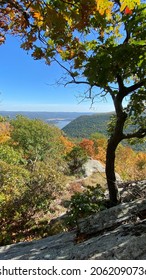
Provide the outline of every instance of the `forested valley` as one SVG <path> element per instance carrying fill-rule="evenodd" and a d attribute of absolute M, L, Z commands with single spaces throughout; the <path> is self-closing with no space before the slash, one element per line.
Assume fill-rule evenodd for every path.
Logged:
<path fill-rule="evenodd" d="M 76 138 L 67 137 L 65 133 L 55 126 L 47 124 L 39 119 L 32 120 L 19 114 L 15 119 L 11 120 L 1 116 L 0 123 L 0 202 L 0 219 L 1 223 L 0 244 L 1 245 L 42 238 L 60 232 L 69 230 L 76 225 L 74 224 L 77 214 L 79 218 L 101 210 L 105 206 L 91 200 L 93 196 L 102 198 L 102 193 L 107 188 L 105 184 L 105 178 L 99 182 L 96 176 L 96 185 L 93 186 L 92 178 L 89 178 L 88 183 L 85 184 L 84 175 L 82 168 L 83 164 L 90 158 L 97 160 L 105 166 L 106 158 L 107 137 L 100 132 L 97 131 L 86 138 L 82 137 Z M 133 181 L 145 179 L 146 169 L 146 153 L 139 151 L 134 151 L 131 147 L 120 144 L 116 152 L 116 171 L 124 181 Z M 65 213 L 68 214 L 65 222 L 52 225 L 51 220 Z"/>

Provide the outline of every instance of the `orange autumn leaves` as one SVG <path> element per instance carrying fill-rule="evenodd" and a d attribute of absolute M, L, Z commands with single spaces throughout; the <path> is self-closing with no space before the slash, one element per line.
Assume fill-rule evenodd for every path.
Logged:
<path fill-rule="evenodd" d="M 145 178 L 146 170 L 146 153 L 140 151 L 138 152 L 127 146 L 119 145 L 119 146 L 116 153 L 116 172 L 120 175 L 123 180 L 141 180 Z M 72 141 L 67 139 L 64 135 L 62 139 L 64 146 L 65 144 L 65 149 L 66 153 L 70 152 L 74 146 L 78 146 L 82 148 L 87 154 L 90 157 L 94 159 L 98 160 L 103 164 L 105 165 L 106 159 L 106 155 L 107 139 L 103 137 L 95 140 L 87 139 L 82 139 L 81 141 L 77 141 L 77 143 L 72 143 Z"/>
<path fill-rule="evenodd" d="M 12 129 L 11 128 L 9 123 L 7 122 L 0 122 L 0 144 L 3 143 L 7 142 L 10 138 L 10 134 Z"/>
<path fill-rule="evenodd" d="M 137 152 L 132 149 L 133 148 L 127 147 L 129 146 L 125 147 L 123 145 L 119 145 L 119 146 L 116 153 L 116 170 L 124 180 L 139 180 L 145 178 L 146 170 L 146 153 L 142 152 Z M 106 159 L 106 154 L 107 140 L 105 137 L 92 140 L 93 139 L 70 139 L 63 135 L 60 138 L 62 145 L 63 149 L 62 150 L 62 155 L 66 155 L 71 152 L 71 151 L 75 146 L 80 147 L 86 152 L 88 156 L 94 159 L 98 160 L 103 164 L 105 165 Z M 0 144 L 6 143 L 11 137 L 11 133 L 12 129 L 8 121 L 1 121 L 0 124 Z"/>

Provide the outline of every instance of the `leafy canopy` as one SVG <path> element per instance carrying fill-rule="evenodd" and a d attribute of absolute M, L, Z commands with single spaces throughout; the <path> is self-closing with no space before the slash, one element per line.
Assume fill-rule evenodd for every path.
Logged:
<path fill-rule="evenodd" d="M 11 133 L 11 142 L 16 146 L 14 147 L 19 149 L 17 150 L 22 150 L 28 160 L 36 161 L 37 160 L 41 160 L 45 159 L 49 155 L 55 157 L 56 153 L 61 153 L 64 147 L 60 139 L 62 135 L 61 131 L 56 127 L 54 126 L 49 126 L 48 124 L 36 119 L 32 120 L 23 116 L 19 115 L 13 120 L 11 120 L 11 124 L 13 128 L 12 132 Z"/>
<path fill-rule="evenodd" d="M 119 92 L 119 97 L 122 101 L 128 94 L 130 99 L 129 107 L 127 107 L 127 113 L 135 119 L 143 113 L 145 104 L 145 93 L 144 88 L 146 80 L 145 76 L 146 64 L 145 46 L 146 30 L 146 6 L 145 1 L 135 0 L 83 0 L 79 1 L 75 0 L 53 0 L 41 1 L 37 0 L 31 1 L 24 0 L 18 1 L 10 1 L 1 0 L 1 41 L 2 44 L 5 40 L 5 35 L 8 31 L 14 34 L 20 35 L 22 39 L 21 47 L 27 51 L 30 51 L 34 59 L 45 59 L 46 63 L 51 64 L 53 60 L 58 63 L 66 72 L 70 78 L 67 83 L 82 83 L 89 87 L 87 93 L 82 97 L 95 98 L 104 98 L 109 92 L 115 102 L 115 97 Z M 119 109 L 115 103 L 116 111 Z M 140 119 L 140 126 L 143 125 Z"/>

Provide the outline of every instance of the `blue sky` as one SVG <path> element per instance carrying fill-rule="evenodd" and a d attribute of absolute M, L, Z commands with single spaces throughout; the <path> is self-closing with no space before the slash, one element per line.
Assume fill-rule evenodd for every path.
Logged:
<path fill-rule="evenodd" d="M 9 36 L 6 41 L 6 43 L 0 46 L 0 70 L 1 68 L 0 77 L 0 111 L 30 111 L 67 112 L 92 112 L 96 113 L 101 112 L 106 112 L 113 111 L 112 103 L 110 99 L 104 102 L 96 102 L 91 110 L 90 101 L 83 102 L 79 103 L 80 99 L 79 96 L 84 92 L 84 88 L 80 86 L 75 85 L 65 87 L 57 84 L 56 83 L 63 74 L 62 69 L 55 64 L 50 65 L 52 66 L 47 66 L 44 61 L 37 61 L 32 58 L 30 54 L 20 48 L 20 42 L 18 38 Z"/>

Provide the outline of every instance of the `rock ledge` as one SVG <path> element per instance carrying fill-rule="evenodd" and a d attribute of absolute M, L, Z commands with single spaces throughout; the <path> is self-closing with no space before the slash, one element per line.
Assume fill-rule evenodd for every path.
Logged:
<path fill-rule="evenodd" d="M 135 200 L 132 200 L 133 196 L 132 191 L 132 185 L 129 184 L 129 192 L 128 203 L 124 195 L 122 199 L 126 201 L 114 207 L 102 211 L 96 214 L 80 220 L 79 223 L 78 229 L 71 232 L 67 232 L 48 237 L 40 240 L 29 242 L 24 242 L 0 247 L 0 260 L 6 260 L 10 259 L 17 260 L 71 260 L 75 259 L 78 260 L 89 259 L 93 260 L 97 259 L 102 260 L 112 260 L 116 259 L 121 260 L 128 259 L 133 260 L 138 259 L 146 259 L 146 200 L 142 197 L 145 192 L 146 180 L 136 184 L 133 187 L 133 191 L 137 186 L 138 194 L 138 199 L 135 195 Z M 128 191 L 126 186 L 124 191 Z M 124 194 L 123 189 L 120 193 Z M 144 193 L 140 193 L 140 187 L 142 192 Z"/>

